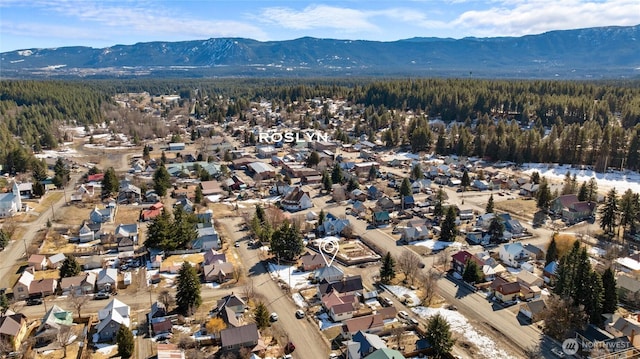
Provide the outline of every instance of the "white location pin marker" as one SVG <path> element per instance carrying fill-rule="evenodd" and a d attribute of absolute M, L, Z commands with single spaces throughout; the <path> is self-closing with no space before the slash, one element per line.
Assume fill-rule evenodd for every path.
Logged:
<path fill-rule="evenodd" d="M 339 240 L 334 237 L 328 237 L 321 239 L 318 245 L 319 250 L 325 263 L 327 267 L 331 266 L 339 250 Z M 330 256 L 330 260 L 326 259 Z"/>

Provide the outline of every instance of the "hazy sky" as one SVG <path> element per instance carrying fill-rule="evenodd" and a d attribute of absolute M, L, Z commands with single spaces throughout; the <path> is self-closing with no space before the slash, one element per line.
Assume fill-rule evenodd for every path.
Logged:
<path fill-rule="evenodd" d="M 153 41 L 171 41 L 205 39 L 216 37 L 244 37 L 263 41 L 292 39 L 306 36 L 341 39 L 357 39 L 390 41 L 414 37 L 477 37 L 518 36 L 556 30 L 615 25 L 624 26 L 640 24 L 640 0 L 426 0 L 308 1 L 180 0 L 166 1 L 154 0 L 130 1 L 88 0 L 0 0 L 0 51 L 35 48 L 70 46 L 75 45 L 97 47 Z"/>

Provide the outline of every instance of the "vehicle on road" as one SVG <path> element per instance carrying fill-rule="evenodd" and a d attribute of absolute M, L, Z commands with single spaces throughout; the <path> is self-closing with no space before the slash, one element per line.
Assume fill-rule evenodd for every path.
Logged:
<path fill-rule="evenodd" d="M 409 323 L 415 326 L 419 325 L 419 323 L 416 319 L 412 318 L 408 318 Z"/>
<path fill-rule="evenodd" d="M 403 318 L 401 319 L 405 319 L 409 318 L 409 314 L 405 311 L 399 311 L 398 313 L 398 317 Z"/>
<path fill-rule="evenodd" d="M 304 311 L 300 310 L 297 310 L 295 313 L 296 318 L 301 319 L 305 317 L 305 315 Z"/>
<path fill-rule="evenodd" d="M 551 352 L 556 355 L 556 356 L 560 358 L 564 358 L 565 357 L 565 353 L 560 349 L 555 347 L 551 349 Z"/>
<path fill-rule="evenodd" d="M 239 248 L 240 246 L 240 244 L 237 240 L 234 245 L 234 247 Z"/>
<path fill-rule="evenodd" d="M 446 309 L 454 311 L 457 311 L 457 307 L 455 305 L 451 304 L 447 306 Z"/>
<path fill-rule="evenodd" d="M 109 299 L 110 298 L 110 294 L 108 292 L 104 292 L 103 291 L 99 292 L 94 295 L 94 299 L 97 300 Z"/>
<path fill-rule="evenodd" d="M 26 305 L 30 306 L 42 304 L 43 303 L 43 299 L 41 298 L 37 298 L 38 297 L 34 298 L 30 298 L 26 299 Z"/>
<path fill-rule="evenodd" d="M 277 313 L 273 312 L 270 316 L 270 320 L 273 322 L 278 321 L 279 318 Z"/>
<path fill-rule="evenodd" d="M 393 306 L 394 304 L 392 300 L 390 298 L 386 297 L 380 297 L 379 299 L 381 303 L 382 304 L 386 306 Z"/>
<path fill-rule="evenodd" d="M 296 347 L 295 346 L 292 342 L 288 342 L 285 346 L 285 348 L 284 349 L 286 354 L 289 354 L 295 351 Z"/>

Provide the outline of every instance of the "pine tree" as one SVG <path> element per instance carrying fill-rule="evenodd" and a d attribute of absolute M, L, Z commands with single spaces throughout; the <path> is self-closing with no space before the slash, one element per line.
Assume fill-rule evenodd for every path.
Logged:
<path fill-rule="evenodd" d="M 440 241 L 450 242 L 454 242 L 457 234 L 457 230 L 455 222 L 456 218 L 456 214 L 455 210 L 453 206 L 448 206 L 445 218 L 441 226 Z"/>
<path fill-rule="evenodd" d="M 603 292 L 602 313 L 614 313 L 617 309 L 618 298 L 616 278 L 615 277 L 614 272 L 610 266 L 604 272 L 602 276 Z"/>
<path fill-rule="evenodd" d="M 111 167 L 105 171 L 104 176 L 102 182 L 102 194 L 103 198 L 110 196 L 110 195 L 119 191 L 119 182 L 114 169 Z"/>
<path fill-rule="evenodd" d="M 130 358 L 134 355 L 135 343 L 133 334 L 129 328 L 122 324 L 121 324 L 118 331 L 116 335 L 116 341 L 118 349 L 118 355 L 124 359 Z"/>
<path fill-rule="evenodd" d="M 501 218 L 495 213 L 492 219 L 491 219 L 489 227 L 488 232 L 490 236 L 490 243 L 498 243 L 502 241 L 504 233 L 505 226 Z"/>
<path fill-rule="evenodd" d="M 59 270 L 60 276 L 62 278 L 72 277 L 78 275 L 82 270 L 81 265 L 77 261 L 75 257 L 70 255 L 65 258 Z"/>
<path fill-rule="evenodd" d="M 494 201 L 493 194 L 491 194 L 486 205 L 485 212 L 488 213 L 493 213 L 494 211 Z"/>
<path fill-rule="evenodd" d="M 322 179 L 323 189 L 328 193 L 332 190 L 333 182 L 331 177 L 327 171 L 324 171 L 323 174 Z"/>
<path fill-rule="evenodd" d="M 483 274 L 482 270 L 474 260 L 468 259 L 465 265 L 462 276 L 463 280 L 469 283 L 480 283 L 483 278 Z"/>
<path fill-rule="evenodd" d="M 181 205 L 174 207 L 174 218 L 172 226 L 172 240 L 178 249 L 185 249 L 187 245 L 197 238 L 197 228 L 196 230 L 197 218 L 193 213 L 186 213 Z"/>
<path fill-rule="evenodd" d="M 313 151 L 308 157 L 306 162 L 306 166 L 310 168 L 316 167 L 319 163 L 320 161 L 320 157 L 318 153 L 319 152 Z"/>
<path fill-rule="evenodd" d="M 442 189 L 438 189 L 437 193 L 436 194 L 436 198 L 433 212 L 434 218 L 439 220 L 440 218 L 444 213 L 444 192 Z"/>
<path fill-rule="evenodd" d="M 413 166 L 412 170 L 411 175 L 414 180 L 419 180 L 424 178 L 424 174 L 420 165 L 421 164 L 417 164 Z"/>
<path fill-rule="evenodd" d="M 344 179 L 344 175 L 343 174 L 342 169 L 339 164 L 340 163 L 336 163 L 333 168 L 331 174 L 331 182 L 334 184 L 340 184 L 342 183 Z"/>
<path fill-rule="evenodd" d="M 360 186 L 358 181 L 355 177 L 351 177 L 348 182 L 347 187 L 347 191 L 351 192 L 352 191 L 359 188 L 359 186 Z"/>
<path fill-rule="evenodd" d="M 385 284 L 389 283 L 395 276 L 395 261 L 390 252 L 387 252 L 383 258 L 383 262 L 380 270 L 380 274 L 381 282 Z"/>
<path fill-rule="evenodd" d="M 618 199 L 617 194 L 615 188 L 612 188 L 608 193 L 606 197 L 605 202 L 603 206 L 600 211 L 600 227 L 607 233 L 613 234 L 616 225 L 618 214 Z"/>
<path fill-rule="evenodd" d="M 170 176 L 167 170 L 164 165 L 160 165 L 156 170 L 153 175 L 154 189 L 158 196 L 163 197 L 167 194 L 167 189 L 171 187 L 171 181 Z"/>
<path fill-rule="evenodd" d="M 287 261 L 291 261 L 297 258 L 304 250 L 304 244 L 299 230 L 296 225 L 291 225 L 286 219 L 279 228 L 277 228 L 273 233 L 271 237 L 271 250 L 276 256 L 279 259 Z"/>
<path fill-rule="evenodd" d="M 324 211 L 322 208 L 318 216 L 318 226 L 321 226 L 324 222 L 326 216 Z"/>
<path fill-rule="evenodd" d="M 436 358 L 440 358 L 445 357 L 451 350 L 456 341 L 452 337 L 449 324 L 445 317 L 441 316 L 439 313 L 429 318 L 427 325 L 426 338 L 431 345 Z"/>
<path fill-rule="evenodd" d="M 400 194 L 402 197 L 411 195 L 412 193 L 411 184 L 409 178 L 406 178 L 406 176 L 403 180 L 399 189 Z"/>
<path fill-rule="evenodd" d="M 377 177 L 378 173 L 376 168 L 374 167 L 376 166 L 371 166 L 369 170 L 368 177 L 367 177 L 369 181 L 374 181 Z"/>
<path fill-rule="evenodd" d="M 572 181 L 571 174 L 568 170 L 565 174 L 565 176 L 563 182 L 562 195 L 572 194 Z"/>
<path fill-rule="evenodd" d="M 10 240 L 10 236 L 2 229 L 0 229 L 0 248 L 2 249 L 6 248 Z"/>
<path fill-rule="evenodd" d="M 178 273 L 176 289 L 176 303 L 179 310 L 186 315 L 191 315 L 195 312 L 196 308 L 200 306 L 202 302 L 201 293 L 201 286 L 198 275 L 194 267 L 187 261 L 185 261 Z"/>
<path fill-rule="evenodd" d="M 266 328 L 269 327 L 270 323 L 270 315 L 264 303 L 260 302 L 256 305 L 256 306 L 254 310 L 254 315 L 257 327 L 261 330 Z"/>
<path fill-rule="evenodd" d="M 597 202 L 597 195 L 598 187 L 596 179 L 592 177 L 589 181 L 587 187 L 588 188 L 587 201 L 592 202 Z"/>
<path fill-rule="evenodd" d="M 582 182 L 582 183 L 579 189 L 578 194 L 577 196 L 579 201 L 587 201 L 588 197 L 588 188 L 586 182 Z"/>
<path fill-rule="evenodd" d="M 143 158 L 146 162 L 147 161 L 150 159 L 150 147 L 147 145 L 146 144 L 143 148 Z"/>
<path fill-rule="evenodd" d="M 585 292 L 586 299 L 584 303 L 586 313 L 589 315 L 590 324 L 601 325 L 603 321 L 602 315 L 603 311 L 603 305 L 604 293 L 603 284 L 600 274 L 592 270 L 589 274 L 587 281 L 584 283 L 587 289 Z"/>
<path fill-rule="evenodd" d="M 548 210 L 552 197 L 549 186 L 545 178 L 543 177 L 540 184 L 536 195 L 537 203 L 538 208 L 545 211 Z"/>
<path fill-rule="evenodd" d="M 619 228 L 622 227 L 626 233 L 634 228 L 638 220 L 638 207 L 635 198 L 635 196 L 631 189 L 627 189 L 621 197 L 620 200 L 620 224 Z"/>
<path fill-rule="evenodd" d="M 195 190 L 194 201 L 198 204 L 202 204 L 203 202 L 204 197 L 203 195 L 202 188 L 198 185 Z"/>
<path fill-rule="evenodd" d="M 164 250 L 173 250 L 177 248 L 177 246 L 173 240 L 173 221 L 170 215 L 166 209 L 162 209 L 162 212 L 152 220 L 148 227 L 147 238 L 144 245 L 149 248 L 156 248 Z"/>
<path fill-rule="evenodd" d="M 461 186 L 463 191 L 467 191 L 466 190 L 470 185 L 471 184 L 470 179 L 468 172 L 468 171 L 465 170 L 463 173 L 461 180 Z"/>
<path fill-rule="evenodd" d="M 550 263 L 558 259 L 558 253 L 557 244 L 555 239 L 555 235 L 554 233 L 548 247 L 545 258 L 545 266 Z"/>

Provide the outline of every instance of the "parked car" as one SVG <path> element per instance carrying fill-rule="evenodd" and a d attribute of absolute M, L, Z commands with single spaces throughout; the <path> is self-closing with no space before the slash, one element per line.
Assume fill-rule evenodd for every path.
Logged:
<path fill-rule="evenodd" d="M 296 347 L 295 346 L 292 342 L 288 342 L 285 346 L 284 351 L 285 349 L 285 353 L 289 354 L 295 351 Z"/>
<path fill-rule="evenodd" d="M 270 320 L 273 322 L 277 321 L 279 318 L 277 313 L 273 312 L 270 316 Z"/>
<path fill-rule="evenodd" d="M 399 311 L 398 313 L 398 317 L 403 318 L 401 319 L 405 319 L 409 318 L 409 314 L 405 311 Z"/>
<path fill-rule="evenodd" d="M 108 292 L 104 292 L 103 291 L 99 292 L 94 295 L 94 299 L 97 300 L 109 299 L 110 298 L 110 294 Z"/>
<path fill-rule="evenodd" d="M 234 245 L 234 247 L 239 248 L 240 246 L 240 244 L 237 240 Z"/>
<path fill-rule="evenodd" d="M 410 323 L 411 324 L 415 326 L 419 325 L 419 323 L 416 319 L 412 318 L 408 318 L 408 320 Z"/>
<path fill-rule="evenodd" d="M 564 358 L 565 357 L 565 353 L 562 350 L 555 347 L 554 346 L 551 350 L 556 356 L 560 358 Z"/>
<path fill-rule="evenodd" d="M 393 306 L 394 304 L 392 300 L 390 298 L 386 297 L 380 297 L 381 304 L 385 305 L 386 306 Z"/>
<path fill-rule="evenodd" d="M 299 319 L 304 318 L 305 316 L 305 315 L 304 311 L 300 310 L 298 310 L 295 312 L 295 316 Z"/>
<path fill-rule="evenodd" d="M 30 306 L 42 304 L 44 299 L 35 297 L 36 298 L 30 298 L 26 299 L 26 305 Z"/>

